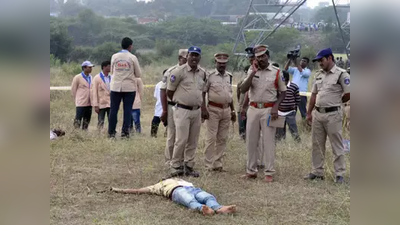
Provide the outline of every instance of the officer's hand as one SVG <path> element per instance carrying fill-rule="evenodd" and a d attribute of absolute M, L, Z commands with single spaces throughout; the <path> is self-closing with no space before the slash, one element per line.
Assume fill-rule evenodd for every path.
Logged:
<path fill-rule="evenodd" d="M 236 114 L 233 110 L 231 113 L 231 120 L 232 122 L 236 122 Z"/>
<path fill-rule="evenodd" d="M 271 120 L 275 120 L 278 119 L 278 106 L 276 105 L 272 108 L 271 113 Z"/>
<path fill-rule="evenodd" d="M 167 111 L 163 111 L 161 117 L 160 118 L 163 123 L 166 123 L 167 121 L 168 116 L 168 112 Z"/>
<path fill-rule="evenodd" d="M 209 119 L 209 111 L 208 113 L 207 109 L 203 109 L 201 113 L 203 115 L 201 117 L 205 120 Z"/>
<path fill-rule="evenodd" d="M 258 61 L 256 60 L 254 60 L 252 65 L 252 69 L 253 73 L 257 72 L 258 70 Z"/>
<path fill-rule="evenodd" d="M 95 111 L 98 115 L 99 114 L 100 110 L 98 106 L 95 106 Z"/>
<path fill-rule="evenodd" d="M 309 124 L 309 126 L 312 122 L 312 114 L 308 114 L 307 112 L 306 119 Z"/>

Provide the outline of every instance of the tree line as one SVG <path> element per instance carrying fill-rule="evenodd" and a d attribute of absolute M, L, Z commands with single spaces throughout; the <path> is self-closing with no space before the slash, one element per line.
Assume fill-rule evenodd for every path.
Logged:
<path fill-rule="evenodd" d="M 219 21 L 208 18 L 196 18 L 192 16 L 179 17 L 152 25 L 141 25 L 131 18 L 106 18 L 88 9 L 80 11 L 75 17 L 50 17 L 50 53 L 62 62 L 90 60 L 97 62 L 103 61 L 120 49 L 120 41 L 123 37 L 127 36 L 133 39 L 136 53 L 144 65 L 165 60 L 167 64 L 176 60 L 174 54 L 177 49 L 195 45 L 204 49 L 203 62 L 209 65 L 213 60 L 213 54 L 219 51 L 231 53 L 239 27 L 222 26 Z M 344 52 L 344 47 L 338 30 L 332 29 L 316 34 L 304 34 L 293 28 L 280 28 L 264 43 L 270 46 L 273 59 L 283 64 L 287 51 L 292 49 L 297 44 L 303 44 L 303 53 L 312 56 L 318 49 L 328 46 L 332 47 L 336 52 Z M 245 46 L 241 43 L 238 49 L 244 51 Z M 248 33 L 249 39 L 257 33 Z M 146 55 L 143 50 L 147 50 Z"/>

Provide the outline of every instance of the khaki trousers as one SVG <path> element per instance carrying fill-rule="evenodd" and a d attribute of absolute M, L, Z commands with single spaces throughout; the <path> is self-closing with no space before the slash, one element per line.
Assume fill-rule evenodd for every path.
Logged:
<path fill-rule="evenodd" d="M 261 134 L 258 142 L 257 150 L 259 155 L 259 156 L 257 160 L 257 165 L 260 166 L 264 166 L 263 158 L 264 154 L 263 149 L 263 143 L 262 132 L 259 133 Z"/>
<path fill-rule="evenodd" d="M 205 165 L 207 169 L 212 169 L 216 168 L 223 167 L 223 158 L 225 154 L 227 139 L 228 139 L 229 129 L 231 118 L 231 112 L 230 108 L 224 109 L 212 106 L 209 106 L 208 110 L 209 112 L 209 118 L 206 123 L 207 127 L 206 147 L 205 154 Z"/>
<path fill-rule="evenodd" d="M 175 122 L 174 122 L 172 105 L 168 105 L 168 110 L 167 129 L 167 138 L 165 152 L 165 163 L 169 165 L 173 155 L 173 151 L 174 147 L 176 133 L 175 135 Z"/>
<path fill-rule="evenodd" d="M 334 157 L 334 167 L 336 176 L 343 176 L 346 170 L 345 166 L 344 150 L 342 134 L 342 127 L 343 113 L 341 109 L 337 111 L 328 113 L 320 113 L 315 110 L 313 111 L 312 132 L 312 166 L 313 168 L 312 173 L 318 176 L 322 176 L 324 173 L 325 153 L 326 149 L 326 140 L 328 135 L 331 144 Z"/>
<path fill-rule="evenodd" d="M 176 107 L 172 109 L 174 110 L 173 115 L 175 124 L 176 132 L 176 136 L 175 140 L 173 153 L 171 161 L 171 168 L 176 169 L 185 165 L 189 167 L 194 167 L 194 159 L 199 137 L 200 133 L 201 121 L 201 109 L 193 110 L 188 110 Z"/>
<path fill-rule="evenodd" d="M 247 112 L 246 140 L 247 152 L 247 174 L 255 174 L 258 172 L 257 167 L 257 161 L 262 154 L 261 164 L 265 164 L 264 175 L 273 175 L 275 172 L 274 166 L 275 158 L 275 139 L 276 127 L 267 127 L 267 118 L 270 114 L 272 108 L 258 109 L 250 106 Z M 256 147 L 260 146 L 261 151 L 260 153 Z M 259 140 L 261 137 L 262 141 L 259 145 Z M 259 136 L 262 134 L 262 137 Z"/>

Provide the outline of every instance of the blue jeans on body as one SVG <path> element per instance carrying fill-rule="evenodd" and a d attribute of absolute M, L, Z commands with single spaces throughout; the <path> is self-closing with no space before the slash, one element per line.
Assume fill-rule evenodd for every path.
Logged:
<path fill-rule="evenodd" d="M 216 211 L 222 207 L 216 200 L 216 198 L 212 195 L 204 191 L 199 188 L 191 187 L 179 187 L 174 190 L 172 194 L 172 201 L 187 207 L 190 209 L 198 210 L 201 211 L 203 205 L 205 205 Z"/>
<path fill-rule="evenodd" d="M 137 133 L 141 133 L 141 126 L 140 119 L 141 113 L 140 109 L 132 109 L 131 115 L 132 115 L 131 127 L 131 131 L 133 131 L 133 125 L 135 125 L 135 130 Z"/>
<path fill-rule="evenodd" d="M 298 104 L 298 108 L 301 114 L 301 117 L 304 119 L 306 119 L 307 111 L 307 96 L 300 96 L 300 101 L 301 99 L 299 106 Z"/>

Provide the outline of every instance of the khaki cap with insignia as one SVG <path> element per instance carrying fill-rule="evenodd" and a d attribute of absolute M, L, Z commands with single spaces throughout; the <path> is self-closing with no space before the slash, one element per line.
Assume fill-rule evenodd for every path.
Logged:
<path fill-rule="evenodd" d="M 184 58 L 187 58 L 188 50 L 186 49 L 179 49 L 179 54 L 178 52 L 179 56 L 180 56 Z"/>
<path fill-rule="evenodd" d="M 229 58 L 229 55 L 226 53 L 218 53 L 214 55 L 215 60 L 218 62 L 223 63 L 227 63 Z"/>
<path fill-rule="evenodd" d="M 258 45 L 254 47 L 254 53 L 256 57 L 260 56 L 264 54 L 268 51 L 268 46 L 266 45 Z"/>

